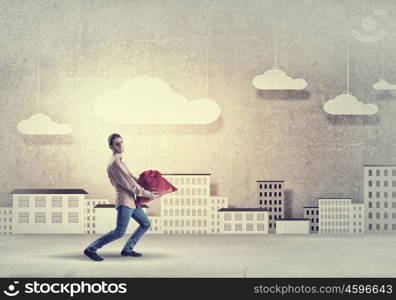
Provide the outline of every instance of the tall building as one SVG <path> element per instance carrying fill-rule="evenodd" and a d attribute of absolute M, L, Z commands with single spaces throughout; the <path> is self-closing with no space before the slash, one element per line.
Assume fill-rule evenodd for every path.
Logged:
<path fill-rule="evenodd" d="M 352 204 L 350 214 L 350 233 L 355 234 L 362 234 L 365 232 L 364 225 L 364 219 L 365 221 L 364 214 L 364 204 L 362 203 L 360 204 Z"/>
<path fill-rule="evenodd" d="M 317 206 L 305 206 L 304 208 L 303 206 L 304 213 L 303 218 L 311 220 L 310 221 L 310 233 L 318 233 L 319 231 L 319 207 Z"/>
<path fill-rule="evenodd" d="M 12 196 L 12 218 L 13 222 L 12 229 L 12 233 L 80 233 L 85 233 L 84 226 L 85 222 L 84 213 L 86 191 L 82 189 L 15 189 L 10 193 Z"/>
<path fill-rule="evenodd" d="M 309 234 L 310 232 L 310 219 L 306 218 L 290 218 L 286 219 L 277 219 L 276 222 L 277 226 L 276 227 L 276 234 Z"/>
<path fill-rule="evenodd" d="M 220 234 L 245 234 L 268 233 L 270 228 L 268 227 L 269 221 L 268 217 L 269 213 L 268 209 L 262 208 L 221 208 L 218 212 L 220 216 Z"/>
<path fill-rule="evenodd" d="M 269 213 L 269 232 L 275 232 L 276 226 L 276 220 L 281 219 L 285 217 L 285 205 L 284 201 L 285 197 L 284 190 L 284 181 L 263 181 L 259 180 L 261 181 L 257 181 L 258 197 L 258 207 L 268 209 Z"/>
<path fill-rule="evenodd" d="M 352 204 L 350 198 L 318 198 L 319 206 L 319 233 L 324 234 L 359 234 L 363 233 L 364 223 L 364 219 L 363 204 Z"/>
<path fill-rule="evenodd" d="M 84 228 L 84 232 L 88 234 L 95 234 L 97 233 L 96 224 L 96 208 L 95 206 L 99 204 L 103 204 L 104 205 L 109 204 L 109 200 L 107 199 L 97 199 L 87 198 L 85 202 L 84 200 L 85 205 L 84 210 L 85 217 Z"/>
<path fill-rule="evenodd" d="M 364 199 L 365 221 L 365 231 L 368 233 L 396 233 L 396 165 L 366 165 L 363 167 L 364 171 Z"/>
<path fill-rule="evenodd" d="M 13 231 L 12 224 L 12 208 L 10 207 L 0 207 L 0 234 L 12 234 L 12 229 Z"/>
<path fill-rule="evenodd" d="M 208 213 L 210 193 L 210 174 L 163 174 L 164 177 L 178 188 L 176 192 L 164 195 L 161 199 L 161 216 L 163 220 L 163 232 L 170 234 L 206 234 L 210 232 L 210 223 L 211 219 Z"/>
<path fill-rule="evenodd" d="M 208 233 L 213 234 L 219 234 L 221 230 L 221 222 L 220 217 L 223 215 L 217 212 L 223 208 L 228 208 L 228 198 L 226 197 L 212 196 L 214 197 L 209 197 L 208 202 L 208 213 L 210 225 L 210 229 Z"/>

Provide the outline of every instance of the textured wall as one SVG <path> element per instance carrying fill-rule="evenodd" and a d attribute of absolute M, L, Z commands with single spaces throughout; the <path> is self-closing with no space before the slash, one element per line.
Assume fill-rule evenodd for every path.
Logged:
<path fill-rule="evenodd" d="M 392 83 L 396 83 L 396 2 L 391 0 L 363 1 L 286 0 L 268 1 L 217 0 L 133 1 L 10 1 L 0 1 L 0 84 L 1 124 L 0 189 L 3 205 L 7 200 L 7 193 L 15 188 L 85 188 L 93 197 L 113 199 L 113 190 L 108 181 L 105 168 L 110 155 L 105 141 L 111 132 L 122 133 L 125 145 L 125 158 L 131 171 L 135 173 L 152 168 L 167 173 L 212 173 L 213 194 L 228 196 L 230 204 L 238 206 L 251 206 L 255 204 L 256 180 L 286 180 L 288 213 L 295 217 L 302 216 L 302 205 L 316 205 L 318 197 L 352 197 L 355 202 L 362 202 L 363 164 L 395 164 L 395 124 L 396 93 L 375 91 L 372 86 L 380 77 L 380 45 L 383 45 L 385 78 Z M 209 126 L 119 126 L 106 124 L 96 117 L 93 104 L 96 97 L 107 90 L 119 87 L 127 79 L 144 75 L 160 78 L 188 99 L 210 97 L 222 108 L 221 118 Z M 329 116 L 323 110 L 323 103 L 346 91 L 346 52 L 348 38 L 350 45 L 350 92 L 363 102 L 377 104 L 379 111 L 375 116 Z M 277 66 L 292 77 L 305 79 L 309 84 L 303 91 L 258 91 L 252 84 L 252 78 L 273 67 L 275 43 L 277 47 Z M 26 136 L 17 131 L 17 123 L 39 111 L 73 127 L 71 136 L 60 137 Z M 388 32 L 383 41 L 376 43 L 362 43 L 348 35 L 349 30 L 361 28 L 361 22 L 368 15 L 377 21 L 377 27 Z M 40 94 L 38 90 L 37 57 L 40 53 Z M 386 11 L 382 16 L 374 14 L 379 9 Z"/>

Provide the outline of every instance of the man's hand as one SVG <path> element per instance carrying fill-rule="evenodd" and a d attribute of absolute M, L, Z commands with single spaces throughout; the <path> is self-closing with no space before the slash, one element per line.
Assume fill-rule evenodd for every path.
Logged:
<path fill-rule="evenodd" d="M 156 191 L 152 191 L 153 197 L 152 201 L 153 200 L 160 198 L 160 197 Z"/>

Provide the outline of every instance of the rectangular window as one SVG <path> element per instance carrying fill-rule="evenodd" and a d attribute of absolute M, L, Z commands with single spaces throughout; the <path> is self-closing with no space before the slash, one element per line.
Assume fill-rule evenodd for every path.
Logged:
<path fill-rule="evenodd" d="M 242 214 L 240 213 L 236 213 L 235 216 L 235 220 L 242 220 Z"/>
<path fill-rule="evenodd" d="M 46 198 L 43 196 L 38 196 L 40 197 L 35 197 L 35 207 L 45 207 L 46 205 Z"/>
<path fill-rule="evenodd" d="M 19 212 L 18 217 L 18 222 L 21 223 L 29 223 L 29 213 L 27 212 Z"/>
<path fill-rule="evenodd" d="M 372 197 L 372 192 L 368 192 L 368 198 L 372 198 L 373 196 Z"/>
<path fill-rule="evenodd" d="M 308 211 L 307 209 L 307 215 L 311 214 L 310 213 L 309 209 Z"/>
<path fill-rule="evenodd" d="M 231 231 L 231 224 L 227 223 L 228 224 L 224 224 L 224 231 Z"/>
<path fill-rule="evenodd" d="M 45 212 L 36 212 L 35 215 L 35 223 L 45 223 Z"/>
<path fill-rule="evenodd" d="M 368 181 L 368 186 L 371 187 L 372 187 L 372 181 L 370 181 L 372 180 Z"/>
<path fill-rule="evenodd" d="M 53 212 L 52 215 L 52 223 L 62 223 L 62 212 Z"/>
<path fill-rule="evenodd" d="M 392 176 L 396 176 L 396 170 L 392 170 Z"/>
<path fill-rule="evenodd" d="M 52 207 L 62 207 L 62 197 L 60 196 L 53 196 L 52 199 Z"/>
<path fill-rule="evenodd" d="M 236 224 L 235 225 L 235 231 L 242 231 L 242 224 L 240 223 Z"/>
<path fill-rule="evenodd" d="M 68 223 L 78 223 L 78 212 L 69 212 L 68 215 Z"/>
<path fill-rule="evenodd" d="M 253 220 L 253 214 L 252 213 L 248 213 L 247 215 L 246 213 L 246 220 Z"/>
<path fill-rule="evenodd" d="M 378 168 L 376 171 L 376 176 L 380 176 L 380 170 Z"/>
<path fill-rule="evenodd" d="M 246 231 L 253 231 L 253 224 L 252 223 L 248 223 L 247 225 L 246 223 Z"/>
<path fill-rule="evenodd" d="M 258 224 L 257 225 L 257 231 L 264 231 L 264 224 L 260 223 Z"/>
<path fill-rule="evenodd" d="M 384 176 L 388 176 L 388 170 L 384 170 Z"/>
<path fill-rule="evenodd" d="M 260 213 L 258 214 L 257 215 L 257 220 L 264 220 L 264 213 Z"/>
<path fill-rule="evenodd" d="M 376 183 L 376 187 L 380 187 L 380 181 L 377 180 Z"/>
<path fill-rule="evenodd" d="M 224 215 L 224 220 L 231 220 L 231 214 L 227 213 Z"/>
<path fill-rule="evenodd" d="M 68 206 L 71 207 L 78 207 L 79 201 L 77 200 L 79 200 L 77 196 L 70 196 L 72 197 L 68 197 Z"/>
<path fill-rule="evenodd" d="M 18 200 L 18 206 L 21 207 L 29 207 L 29 198 L 27 197 L 19 197 Z"/>

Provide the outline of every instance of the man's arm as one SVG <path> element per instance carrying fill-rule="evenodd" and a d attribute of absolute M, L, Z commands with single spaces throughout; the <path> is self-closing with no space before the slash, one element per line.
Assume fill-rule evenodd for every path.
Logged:
<path fill-rule="evenodd" d="M 154 199 L 155 195 L 151 192 L 146 190 L 137 183 L 137 182 L 124 167 L 121 162 L 117 159 L 116 159 L 111 168 L 111 172 L 113 177 L 117 183 L 125 189 L 135 194 L 136 196 L 143 197 L 151 199 Z"/>

